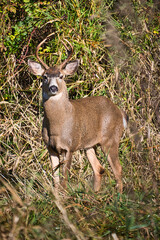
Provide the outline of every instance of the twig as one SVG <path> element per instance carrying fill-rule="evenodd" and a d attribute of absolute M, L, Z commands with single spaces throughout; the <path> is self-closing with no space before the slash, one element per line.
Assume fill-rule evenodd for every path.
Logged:
<path fill-rule="evenodd" d="M 78 240 L 86 240 L 86 239 L 83 234 L 83 233 L 78 230 L 75 225 L 72 224 L 68 217 L 67 212 L 65 208 L 62 203 L 62 200 L 61 200 L 59 195 L 57 191 L 57 189 L 52 189 L 52 191 L 54 195 L 56 200 L 55 201 L 56 206 L 57 206 L 61 213 L 66 224 L 72 231 Z"/>

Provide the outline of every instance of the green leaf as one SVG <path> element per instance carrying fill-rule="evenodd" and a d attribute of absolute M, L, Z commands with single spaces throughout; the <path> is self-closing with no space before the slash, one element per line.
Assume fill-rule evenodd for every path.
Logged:
<path fill-rule="evenodd" d="M 10 12 L 16 13 L 16 8 L 12 6 L 9 6 L 8 9 L 9 13 Z"/>

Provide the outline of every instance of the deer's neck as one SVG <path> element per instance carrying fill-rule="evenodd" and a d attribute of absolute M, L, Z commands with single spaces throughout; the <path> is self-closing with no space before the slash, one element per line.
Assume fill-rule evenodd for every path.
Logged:
<path fill-rule="evenodd" d="M 62 92 L 54 96 L 49 97 L 48 99 L 44 101 L 44 108 L 45 116 L 49 121 L 50 122 L 55 123 L 64 122 L 68 115 L 71 115 L 72 113 L 73 108 L 71 102 L 69 101 L 68 94 L 67 92 Z"/>

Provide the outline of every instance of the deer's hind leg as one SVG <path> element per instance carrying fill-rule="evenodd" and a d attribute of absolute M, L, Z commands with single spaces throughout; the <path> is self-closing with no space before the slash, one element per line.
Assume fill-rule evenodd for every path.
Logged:
<path fill-rule="evenodd" d="M 122 176 L 122 167 L 119 160 L 118 151 L 119 144 L 117 142 L 113 142 L 115 143 L 112 143 L 112 145 L 105 144 L 101 145 L 103 151 L 106 155 L 109 163 L 115 176 L 117 183 L 117 187 L 120 193 L 122 193 L 123 189 Z"/>
<path fill-rule="evenodd" d="M 101 186 L 102 176 L 105 171 L 101 164 L 99 162 L 96 156 L 95 152 L 96 151 L 92 148 L 86 150 L 87 157 L 92 167 L 94 174 L 94 189 L 96 192 L 99 191 Z"/>

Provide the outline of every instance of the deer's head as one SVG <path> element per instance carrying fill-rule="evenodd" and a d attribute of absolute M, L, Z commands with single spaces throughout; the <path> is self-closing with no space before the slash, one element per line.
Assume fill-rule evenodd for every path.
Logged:
<path fill-rule="evenodd" d="M 55 96 L 62 93 L 63 92 L 66 85 L 64 81 L 66 75 L 70 75 L 74 74 L 77 69 L 79 64 L 78 60 L 73 61 L 69 61 L 71 58 L 73 54 L 73 48 L 71 44 L 65 38 L 65 40 L 70 46 L 70 50 L 67 46 L 61 39 L 61 41 L 65 47 L 68 53 L 68 56 L 66 60 L 59 65 L 56 65 L 52 67 L 50 67 L 45 63 L 43 61 L 39 56 L 38 53 L 40 47 L 53 33 L 49 35 L 37 46 L 36 53 L 36 57 L 40 63 L 33 61 L 29 59 L 28 62 L 29 68 L 31 72 L 35 75 L 42 76 L 43 80 L 43 96 L 46 100 L 47 99 L 52 96 Z"/>

